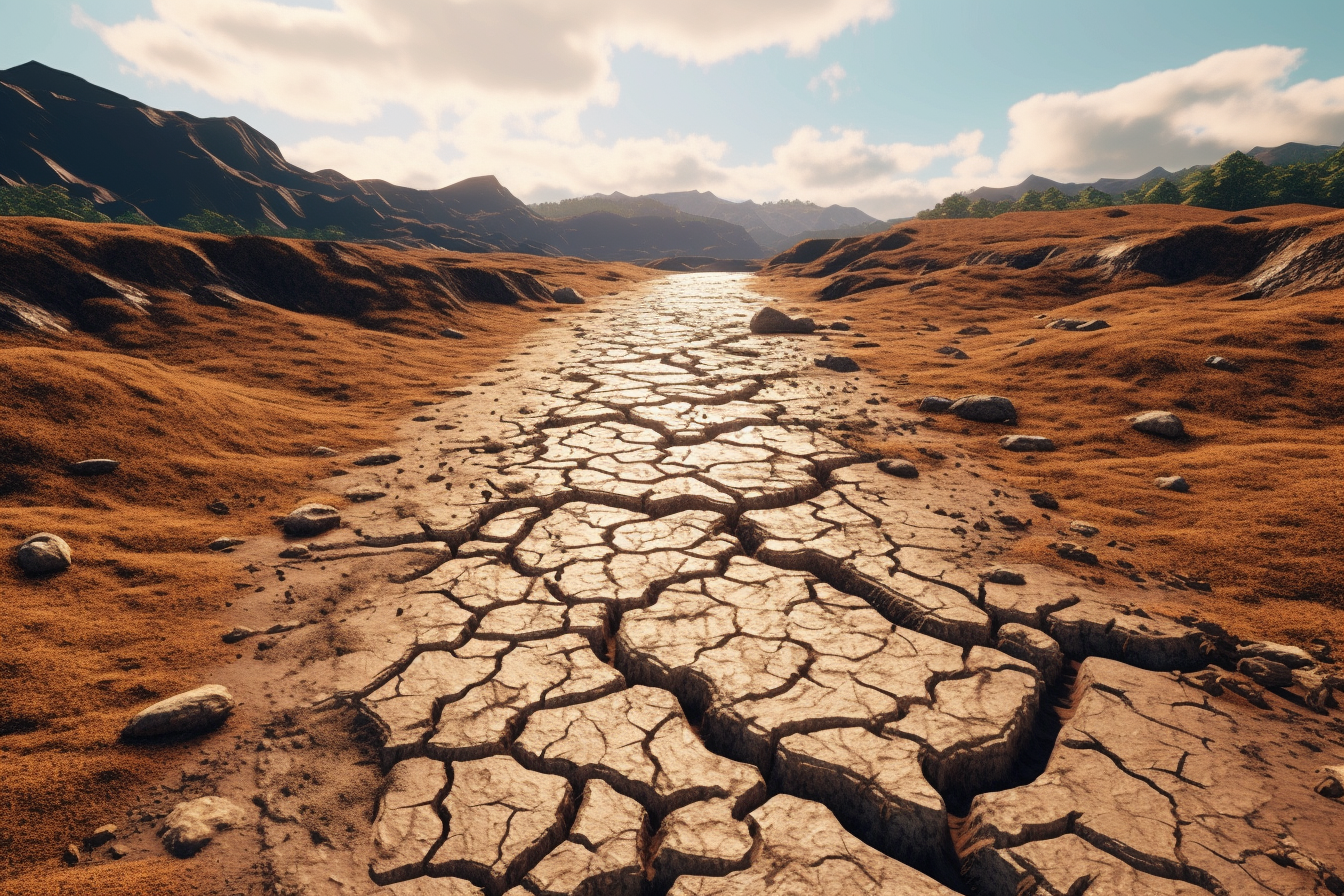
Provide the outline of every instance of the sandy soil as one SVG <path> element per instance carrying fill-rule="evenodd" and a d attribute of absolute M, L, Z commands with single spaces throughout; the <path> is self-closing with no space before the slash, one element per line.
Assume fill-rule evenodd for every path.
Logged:
<path fill-rule="evenodd" d="M 1018 557 L 1068 567 L 1047 545 L 1077 533 L 1061 533 L 1073 519 L 1092 522 L 1103 530 L 1090 544 L 1111 570 L 1166 584 L 1173 609 L 1188 607 L 1233 629 L 1301 644 L 1344 636 L 1344 545 L 1337 522 L 1344 499 L 1344 407 L 1337 386 L 1344 355 L 1344 290 L 1332 288 L 1295 295 L 1291 285 L 1254 300 L 1237 301 L 1267 250 L 1290 226 L 1330 238 L 1344 226 L 1344 214 L 1295 205 L 1249 212 L 1252 222 L 1209 228 L 1229 215 L 1212 210 L 1150 205 L 1110 218 L 1105 210 L 1007 215 L 990 220 L 912 222 L 890 231 L 910 240 L 889 250 L 876 246 L 886 234 L 854 241 L 812 261 L 766 267 L 757 288 L 784 298 L 779 307 L 824 323 L 851 317 L 853 331 L 828 335 L 825 350 L 845 354 L 894 383 L 886 397 L 910 407 L 926 395 L 1000 394 L 1013 399 L 1020 414 L 1017 428 L 967 423 L 949 415 L 931 416 L 925 425 L 962 435 L 959 445 L 990 462 L 1018 487 L 1051 491 L 1062 506 L 1020 543 Z M 1190 437 L 1174 443 L 1132 431 L 1124 417 L 1148 409 L 1171 410 L 1183 419 Z M 1117 247 L 1147 246 L 1164 274 L 1108 270 L 1095 259 Z M 1018 454 L 1000 449 L 997 439 L 1010 432 L 1049 436 L 1060 448 L 1054 453 Z M 888 455 L 902 451 L 903 433 L 854 433 L 854 439 Z M 1044 329 L 1057 318 L 1105 319 L 1111 327 L 1093 333 Z M 1155 489 L 1155 476 L 1184 475 L 1193 487 L 1187 495 Z M 1242 364 L 1239 374 L 1212 370 L 1203 361 L 1216 353 Z M 1185 589 L 1173 572 L 1210 582 L 1212 594 Z M 970 358 L 955 361 L 935 352 L 946 345 L 961 350 Z M 980 335 L 958 334 L 972 325 L 990 331 Z"/>
<path fill-rule="evenodd" d="M 149 228 L 11 219 L 0 221 L 0 291 L 34 300 L 69 324 L 70 333 L 0 332 L 0 541 L 11 546 L 37 531 L 55 531 L 70 543 L 77 563 L 67 573 L 48 579 L 25 577 L 11 561 L 0 565 L 0 678 L 15 684 L 0 690 L 0 893 L 196 893 L 207 883 L 174 880 L 170 863 L 132 861 L 106 868 L 93 883 L 84 867 L 64 868 L 60 853 L 104 823 L 118 823 L 146 785 L 189 755 L 179 747 L 127 748 L 116 739 L 129 713 L 147 702 L 200 684 L 208 669 L 234 657 L 220 642 L 221 616 L 235 595 L 233 563 L 205 549 L 210 539 L 272 531 L 272 519 L 305 500 L 336 500 L 309 485 L 337 468 L 310 452 L 320 444 L 347 451 L 384 443 L 398 420 L 461 384 L 460 374 L 491 369 L 522 336 L 584 309 L 509 295 L 476 301 L 469 290 L 447 295 L 439 272 L 451 268 L 530 274 L 544 287 L 572 286 L 585 295 L 607 294 L 657 274 L 627 265 L 504 255 L 480 256 L 341 246 L 343 269 L 320 244 L 206 236 Z M 214 278 L 244 297 L 234 308 L 203 304 L 184 292 Z M 136 289 L 148 300 L 144 311 L 113 293 L 81 297 L 93 274 Z M 64 467 L 89 456 L 119 459 L 123 466 L 110 477 L 73 477 Z M 274 295 L 255 287 L 260 273 L 275 281 Z M 446 326 L 466 334 L 461 340 L 436 336 Z M 206 509 L 216 501 L 228 506 L 225 516 Z"/>

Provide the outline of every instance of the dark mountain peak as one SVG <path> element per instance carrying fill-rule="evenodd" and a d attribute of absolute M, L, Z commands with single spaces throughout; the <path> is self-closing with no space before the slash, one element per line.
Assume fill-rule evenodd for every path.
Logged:
<path fill-rule="evenodd" d="M 33 94 L 39 103 L 50 97 L 115 106 L 135 106 L 140 104 L 125 96 L 101 87 L 75 75 L 45 65 L 36 61 L 30 61 L 25 63 L 0 71 L 0 81 L 21 87 Z"/>
<path fill-rule="evenodd" d="M 1258 161 L 1270 166 L 1277 166 L 1306 163 L 1316 163 L 1324 160 L 1341 149 L 1338 145 L 1313 145 L 1294 142 L 1290 142 L 1273 147 L 1254 147 L 1246 154 Z"/>
<path fill-rule="evenodd" d="M 469 208 L 481 211 L 497 213 L 507 211 L 525 210 L 525 205 L 505 187 L 498 180 L 494 175 L 483 175 L 466 179 L 430 192 L 441 200 L 465 210 Z"/>

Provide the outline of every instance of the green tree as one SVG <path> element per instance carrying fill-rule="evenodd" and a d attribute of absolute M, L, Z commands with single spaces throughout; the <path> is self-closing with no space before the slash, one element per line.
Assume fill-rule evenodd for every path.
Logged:
<path fill-rule="evenodd" d="M 1271 184 L 1270 167 L 1241 152 L 1233 152 L 1208 169 L 1196 173 L 1188 180 L 1184 191 L 1187 204 L 1233 211 L 1263 206 L 1270 201 Z"/>
<path fill-rule="evenodd" d="M 0 187 L 0 216 L 27 216 L 46 217 L 94 223 L 109 222 L 109 217 L 99 212 L 91 201 L 70 195 L 68 189 L 61 185 L 34 186 L 30 185 L 19 185 L 10 187 Z"/>
<path fill-rule="evenodd" d="M 1180 189 L 1167 178 L 1160 178 L 1143 192 L 1139 201 L 1146 204 L 1181 204 L 1183 199 Z"/>
<path fill-rule="evenodd" d="M 230 216 L 225 216 L 212 210 L 203 210 L 198 213 L 182 217 L 175 226 L 179 229 L 195 232 L 212 233 L 233 236 L 246 235 L 250 232 L 236 219 Z"/>
<path fill-rule="evenodd" d="M 945 198 L 931 209 L 919 212 L 916 217 L 922 219 L 933 219 L 966 218 L 971 216 L 971 202 L 967 197 L 961 194 L 953 194 Z"/>
<path fill-rule="evenodd" d="M 1114 197 L 1107 193 L 1088 186 L 1081 191 L 1075 199 L 1072 207 L 1081 208 L 1097 208 L 1113 206 L 1115 202 Z"/>
<path fill-rule="evenodd" d="M 997 205 L 984 198 L 980 198 L 973 203 L 969 209 L 970 217 L 977 218 L 991 218 L 995 216 L 997 212 Z"/>
<path fill-rule="evenodd" d="M 1321 204 L 1324 199 L 1324 192 L 1321 166 L 1310 164 L 1295 164 L 1271 169 L 1268 180 L 1270 202 L 1277 204 L 1306 203 L 1311 204 Z"/>
<path fill-rule="evenodd" d="M 1039 211 L 1043 210 L 1042 195 L 1039 191 L 1028 191 L 1013 204 L 1012 211 Z"/>
<path fill-rule="evenodd" d="M 1068 208 L 1070 204 L 1070 198 L 1056 187 L 1051 187 L 1041 195 L 1041 206 L 1042 210 L 1064 210 Z"/>

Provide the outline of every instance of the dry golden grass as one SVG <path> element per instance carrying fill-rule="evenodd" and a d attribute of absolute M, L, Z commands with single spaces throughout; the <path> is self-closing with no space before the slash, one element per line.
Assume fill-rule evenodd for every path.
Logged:
<path fill-rule="evenodd" d="M 73 297 L 70 315 L 88 325 L 88 302 L 108 303 L 93 329 L 60 336 L 0 333 L 0 542 L 7 550 L 38 530 L 59 533 L 76 555 L 71 570 L 50 578 L 27 578 L 11 560 L 0 563 L 0 679 L 0 893 L 209 893 L 209 877 L 196 862 L 192 882 L 180 880 L 171 861 L 65 868 L 58 859 L 63 849 L 106 822 L 117 823 L 148 786 L 189 755 L 190 746 L 126 747 L 116 739 L 128 716 L 152 700 L 201 684 L 208 669 L 234 656 L 220 642 L 219 612 L 232 595 L 231 562 L 204 549 L 212 538 L 270 532 L 273 517 L 306 500 L 329 499 L 310 485 L 337 465 L 310 455 L 317 444 L 347 452 L 381 444 L 414 405 L 458 384 L 457 374 L 490 369 L 544 316 L 569 310 L 533 301 L 504 305 L 462 299 L 445 304 L 441 288 L 419 277 L 443 262 L 483 269 L 533 272 L 547 286 L 571 285 L 587 295 L 614 291 L 654 275 L 633 266 L 520 256 L 470 256 L 358 248 L 365 282 L 396 284 L 383 299 L 325 316 L 254 301 L 233 309 L 197 304 L 181 291 L 194 284 L 169 262 L 176 254 L 237 251 L 227 239 L 152 229 L 0 220 L 1 292 L 50 274 L 49 260 L 79 273 L 108 272 L 107 257 L 119 261 L 110 276 L 141 288 L 154 301 L 148 314 L 130 313 L 123 301 Z M 323 289 L 342 290 L 341 278 L 308 243 L 294 243 L 269 260 L 276 280 L 316 284 L 294 292 L 320 304 Z M 116 457 L 123 467 L 111 477 L 73 477 L 65 465 L 89 457 Z M 428 337 L 448 325 L 468 335 L 463 341 Z M 225 517 L 205 509 L 219 499 L 231 508 Z M 140 281 L 127 274 L 135 266 L 155 269 Z"/>
<path fill-rule="evenodd" d="M 783 306 L 827 322 L 848 314 L 875 348 L 854 348 L 834 335 L 829 346 L 897 382 L 895 399 L 912 405 L 925 395 L 999 394 L 1013 399 L 1021 419 L 1012 430 L 939 416 L 929 425 L 952 434 L 965 449 L 986 458 L 1019 488 L 1049 490 L 1059 498 L 1062 511 L 1038 523 L 1016 552 L 1022 558 L 1066 567 L 1047 546 L 1072 519 L 1087 520 L 1103 528 L 1093 546 L 1105 562 L 1130 561 L 1149 583 L 1174 571 L 1209 580 L 1215 592 L 1159 592 L 1178 614 L 1192 608 L 1244 635 L 1303 643 L 1322 636 L 1338 644 L 1344 632 L 1344 543 L 1339 522 L 1344 496 L 1344 397 L 1338 388 L 1344 357 L 1344 289 L 1232 302 L 1244 290 L 1237 277 L 1208 274 L 1181 283 L 1135 274 L 1109 279 L 1074 261 L 1117 244 L 1161 239 L 1228 216 L 1225 212 L 1177 207 L 1139 207 L 1113 219 L 1098 211 L 1016 214 L 991 220 L 911 222 L 906 232 L 914 241 L 895 251 L 873 253 L 830 275 L 819 275 L 828 260 L 767 269 L 762 291 L 787 296 Z M 1146 409 L 1172 410 L 1183 419 L 1191 438 L 1175 443 L 1134 432 L 1123 418 Z M 1344 229 L 1344 214 L 1299 206 L 1252 211 L 1266 229 L 1290 220 L 1325 232 Z M 965 264 L 977 252 L 1023 252 L 1045 246 L 1061 246 L 1052 262 L 1021 270 L 1002 264 Z M 899 282 L 824 303 L 816 298 L 834 279 L 857 272 Z M 1060 450 L 1031 456 L 1004 451 L 996 440 L 1007 431 L 1050 436 Z M 1104 318 L 1111 328 L 1087 333 L 1042 329 L 1049 319 Z M 1154 477 L 1181 473 L 1193 484 L 1188 495 L 1157 490 Z M 1215 353 L 1245 364 L 1241 374 L 1212 370 L 1202 362 Z M 934 351 L 947 344 L 962 349 L 970 360 L 952 361 Z M 891 454 L 903 449 L 899 436 L 872 446 Z M 958 336 L 958 329 L 985 326 L 989 335 Z M 1105 546 L 1111 539 L 1138 546 L 1132 553 Z"/>

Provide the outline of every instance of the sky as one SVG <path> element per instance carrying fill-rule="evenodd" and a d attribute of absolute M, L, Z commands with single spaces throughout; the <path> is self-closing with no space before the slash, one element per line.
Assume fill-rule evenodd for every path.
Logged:
<path fill-rule="evenodd" d="M 0 0 L 0 69 L 35 59 L 155 106 L 203 115 L 237 115 L 275 140 L 294 164 L 429 189 L 490 173 L 531 203 L 616 190 L 632 195 L 699 188 L 733 200 L 797 199 L 857 206 L 880 218 L 909 215 L 956 191 L 1013 184 L 1031 173 L 1067 181 L 1136 176 L 1160 165 L 1172 171 L 1258 145 L 1344 142 L 1344 9 L 1339 0 L 1160 0 L 314 0 Z"/>

